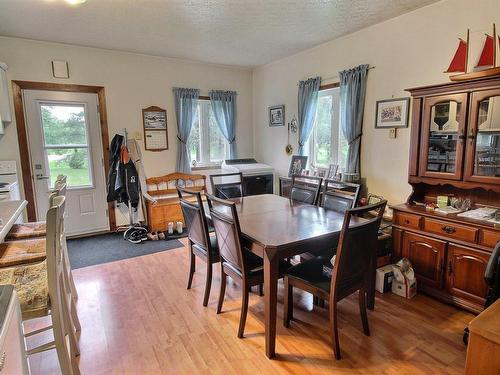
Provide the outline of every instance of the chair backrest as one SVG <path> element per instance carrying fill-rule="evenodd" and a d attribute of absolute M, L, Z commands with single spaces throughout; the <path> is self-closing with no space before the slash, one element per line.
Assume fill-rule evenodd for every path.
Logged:
<path fill-rule="evenodd" d="M 243 248 L 241 244 L 241 231 L 236 206 L 234 202 L 218 198 L 212 195 L 208 195 L 208 199 L 212 221 L 215 231 L 219 248 L 220 255 L 224 262 L 229 263 L 232 267 L 238 269 L 242 274 L 246 274 L 246 258 L 244 257 Z"/>
<path fill-rule="evenodd" d="M 220 174 L 210 175 L 210 180 L 212 193 L 215 197 L 223 199 L 227 199 L 234 198 L 243 197 L 244 193 L 242 181 L 243 181 L 243 177 L 241 172 L 234 173 Z"/>
<path fill-rule="evenodd" d="M 49 196 L 49 208 L 53 206 L 53 199 L 58 196 L 66 196 L 67 186 L 66 182 L 61 182 L 63 181 L 56 180 L 54 189 Z"/>
<path fill-rule="evenodd" d="M 334 179 L 336 176 L 338 171 L 339 165 L 337 164 L 330 164 L 329 167 L 326 178 L 329 179 Z"/>
<path fill-rule="evenodd" d="M 346 211 L 355 207 L 357 203 L 361 186 L 360 184 L 341 182 L 327 178 L 324 183 L 324 187 L 320 206 L 326 209 L 342 213 L 346 212 Z"/>
<path fill-rule="evenodd" d="M 369 271 L 377 251 L 378 245 L 378 231 L 382 217 L 387 201 L 383 201 L 373 205 L 354 208 L 346 211 L 335 258 L 334 270 L 332 275 L 331 286 L 331 302 L 340 300 L 366 284 Z M 368 212 L 377 212 L 376 216 L 369 219 L 365 219 L 360 223 L 351 223 L 353 217 L 364 217 Z"/>
<path fill-rule="evenodd" d="M 58 266 L 61 261 L 61 239 L 63 231 L 63 226 L 65 203 L 65 196 L 56 196 L 52 198 L 51 206 L 47 212 L 46 221 L 47 232 L 46 236 L 47 264 L 49 284 L 49 289 L 52 281 L 52 287 L 55 288 L 58 284 L 58 280 L 53 278 L 57 276 L 57 270 Z"/>
<path fill-rule="evenodd" d="M 318 199 L 319 193 L 321 189 L 323 178 L 314 176 L 308 176 L 292 175 L 292 184 L 290 192 L 290 199 L 296 202 L 301 202 L 314 205 L 316 204 Z"/>
<path fill-rule="evenodd" d="M 79 374 L 78 366 L 71 361 L 69 343 L 66 337 L 68 334 L 68 327 L 72 328 L 72 322 L 69 314 L 70 308 L 68 304 L 68 296 L 66 291 L 63 246 L 62 242 L 63 236 L 63 221 L 66 197 L 62 195 L 54 197 L 52 205 L 47 212 L 46 221 L 47 225 L 46 244 L 47 259 L 46 257 L 48 286 L 53 332 L 60 366 L 62 374 Z"/>
<path fill-rule="evenodd" d="M 187 227 L 189 240 L 207 250 L 208 256 L 210 256 L 210 245 L 208 229 L 202 197 L 200 191 L 191 190 L 177 187 L 177 192 L 179 197 L 181 209 L 184 217 L 185 223 Z"/>

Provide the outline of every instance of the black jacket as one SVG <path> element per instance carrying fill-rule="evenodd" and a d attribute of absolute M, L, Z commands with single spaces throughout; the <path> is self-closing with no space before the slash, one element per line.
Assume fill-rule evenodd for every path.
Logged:
<path fill-rule="evenodd" d="M 124 140 L 123 136 L 116 134 L 113 138 L 110 146 L 109 169 L 107 188 L 107 201 L 128 204 L 129 200 L 131 205 L 134 209 L 138 206 L 140 199 L 140 187 L 138 174 L 134 164 L 130 159 L 126 164 L 122 163 L 120 159 L 121 148 Z"/>

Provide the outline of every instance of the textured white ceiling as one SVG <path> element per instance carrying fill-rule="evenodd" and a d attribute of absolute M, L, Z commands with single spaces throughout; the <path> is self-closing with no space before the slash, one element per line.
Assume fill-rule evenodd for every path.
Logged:
<path fill-rule="evenodd" d="M 0 0 L 0 35 L 26 38 L 171 57 L 175 57 L 222 64 L 245 66 L 257 66 L 288 56 L 321 43 L 397 16 L 438 0 L 89 0 L 81 6 L 70 6 L 62 0 Z"/>

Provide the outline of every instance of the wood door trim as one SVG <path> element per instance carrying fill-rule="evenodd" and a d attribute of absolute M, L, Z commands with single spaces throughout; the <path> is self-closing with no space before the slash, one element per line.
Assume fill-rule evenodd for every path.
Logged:
<path fill-rule="evenodd" d="M 25 198 L 28 202 L 27 211 L 28 221 L 37 221 L 35 196 L 34 194 L 29 145 L 27 137 L 26 122 L 24 114 L 24 103 L 22 93 L 23 90 L 37 90 L 56 91 L 86 93 L 96 93 L 98 98 L 99 114 L 104 163 L 105 179 L 109 171 L 109 136 L 105 95 L 105 88 L 102 86 L 93 86 L 70 84 L 62 84 L 41 82 L 21 81 L 16 80 L 12 82 L 14 108 L 18 137 L 19 148 Z M 114 206 L 108 202 L 108 215 L 110 230 L 116 230 L 116 220 Z"/>

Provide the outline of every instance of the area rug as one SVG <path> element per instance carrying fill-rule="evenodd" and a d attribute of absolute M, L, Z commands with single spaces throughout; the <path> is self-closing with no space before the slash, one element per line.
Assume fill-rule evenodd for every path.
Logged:
<path fill-rule="evenodd" d="M 148 241 L 138 244 L 134 244 L 124 240 L 122 233 L 111 233 L 94 236 L 72 239 L 67 239 L 69 256 L 72 269 L 76 269 L 94 265 L 116 261 L 141 256 L 183 247 L 183 245 L 178 239 L 168 240 Z"/>

